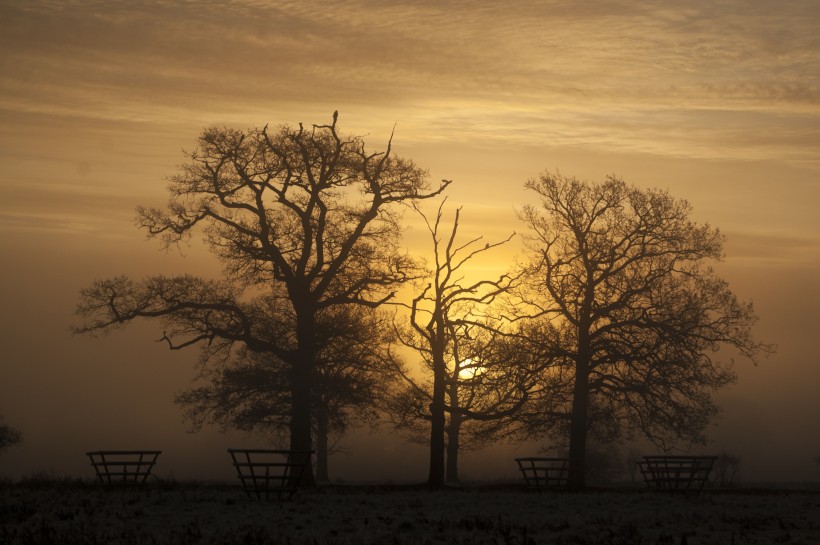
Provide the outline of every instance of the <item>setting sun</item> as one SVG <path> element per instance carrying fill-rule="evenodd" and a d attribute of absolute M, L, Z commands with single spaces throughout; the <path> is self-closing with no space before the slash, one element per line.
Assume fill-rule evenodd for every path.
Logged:
<path fill-rule="evenodd" d="M 479 363 L 475 363 L 470 358 L 466 358 L 458 367 L 458 373 L 459 379 L 466 380 L 472 379 L 482 374 L 486 370 Z"/>

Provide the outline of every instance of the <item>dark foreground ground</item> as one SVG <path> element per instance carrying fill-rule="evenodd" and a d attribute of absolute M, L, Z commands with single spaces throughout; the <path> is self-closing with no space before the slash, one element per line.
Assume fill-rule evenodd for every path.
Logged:
<path fill-rule="evenodd" d="M 575 493 L 532 493 L 519 486 L 479 486 L 433 492 L 417 487 L 329 487 L 300 492 L 289 501 L 265 502 L 250 500 L 236 487 L 214 484 L 154 483 L 131 489 L 111 489 L 86 481 L 59 480 L 0 484 L 0 544 L 267 544 L 573 544 L 673 545 L 720 544 L 820 544 L 820 491 L 772 490 L 708 490 L 697 496 L 659 494 L 640 489 L 617 489 Z"/>

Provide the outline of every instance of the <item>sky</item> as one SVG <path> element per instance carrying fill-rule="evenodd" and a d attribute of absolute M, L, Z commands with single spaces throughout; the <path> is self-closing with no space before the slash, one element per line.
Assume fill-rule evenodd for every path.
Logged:
<path fill-rule="evenodd" d="M 155 340 L 162 335 L 158 324 L 140 323 L 102 338 L 74 337 L 68 332 L 80 289 L 99 277 L 190 272 L 216 278 L 220 267 L 199 244 L 165 253 L 133 225 L 136 204 L 163 206 L 166 185 L 203 128 L 214 125 L 243 128 L 328 122 L 337 109 L 342 132 L 363 135 L 371 149 L 383 149 L 394 130 L 393 151 L 428 169 L 432 180 L 452 179 L 447 205 L 463 205 L 462 232 L 495 240 L 526 230 L 514 211 L 529 199 L 523 183 L 547 170 L 597 182 L 612 173 L 639 187 L 659 187 L 691 202 L 695 219 L 718 227 L 727 237 L 725 260 L 715 266 L 741 299 L 753 301 L 758 314 L 757 339 L 778 345 L 778 353 L 758 363 L 734 362 L 740 382 L 717 395 L 724 412 L 711 428 L 708 452 L 730 451 L 742 457 L 741 478 L 750 481 L 819 481 L 820 345 L 816 320 L 820 297 L 820 4 L 815 1 L 510 1 L 184 1 L 0 0 L 0 407 L 0 416 L 24 433 L 24 443 L 0 455 L 0 475 L 16 477 L 43 472 L 90 477 L 85 450 L 125 448 L 163 449 L 157 472 L 179 478 L 230 478 L 226 447 L 264 444 L 263 439 L 209 429 L 193 435 L 171 399 L 195 377 L 196 352 L 171 352 Z M 389 431 L 361 431 L 346 439 L 346 450 L 330 459 L 332 476 L 344 479 L 424 479 L 426 454 Z M 534 454 L 535 444 L 464 454 L 462 474 L 477 477 L 515 474 L 511 454 Z M 516 258 L 513 245 L 495 264 L 504 268 Z"/>

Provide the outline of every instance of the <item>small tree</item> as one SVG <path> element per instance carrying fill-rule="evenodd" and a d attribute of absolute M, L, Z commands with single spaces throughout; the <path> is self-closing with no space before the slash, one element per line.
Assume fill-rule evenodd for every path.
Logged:
<path fill-rule="evenodd" d="M 504 427 L 497 421 L 510 416 L 526 399 L 527 389 L 518 371 L 501 372 L 502 362 L 493 359 L 489 349 L 501 328 L 486 317 L 486 308 L 501 294 L 508 290 L 513 279 L 504 274 L 493 280 L 464 281 L 465 267 L 473 258 L 509 241 L 480 245 L 481 236 L 463 243 L 456 242 L 461 208 L 457 209 L 449 236 L 441 232 L 443 201 L 432 224 L 424 217 L 433 245 L 433 266 L 427 286 L 415 296 L 410 306 L 409 330 L 397 329 L 400 342 L 420 353 L 430 375 L 427 381 L 421 382 L 405 374 L 409 387 L 399 402 L 400 411 L 405 411 L 399 424 L 412 425 L 413 420 L 423 419 L 429 421 L 430 466 L 428 484 L 435 487 L 458 480 L 457 461 L 462 429 L 470 421 L 480 425 L 473 425 L 473 439 L 478 440 L 483 435 L 485 440 Z"/>
<path fill-rule="evenodd" d="M 721 487 L 731 486 L 735 481 L 739 473 L 741 464 L 741 458 L 734 454 L 724 451 L 718 455 L 716 462 L 716 479 Z"/>
<path fill-rule="evenodd" d="M 319 347 L 312 394 L 313 426 L 316 456 L 316 479 L 320 482 L 329 482 L 328 457 L 332 450 L 331 436 L 339 438 L 355 423 L 375 424 L 378 418 L 376 406 L 377 399 L 392 389 L 399 376 L 395 373 L 396 361 L 390 350 L 392 330 L 388 319 L 369 308 L 348 306 L 330 310 L 319 315 L 317 337 Z M 288 382 L 289 365 L 272 354 L 264 352 L 253 352 L 243 348 L 227 360 L 213 362 L 214 354 L 209 350 L 203 350 L 201 378 L 208 384 L 187 390 L 177 395 L 176 402 L 184 407 L 186 418 L 192 422 L 195 431 L 207 423 L 218 424 L 223 430 L 233 428 L 248 431 L 257 431 L 270 435 L 277 444 L 287 444 L 288 419 L 291 403 Z"/>
<path fill-rule="evenodd" d="M 584 487 L 587 436 L 591 429 L 612 438 L 625 431 L 639 432 L 662 446 L 671 440 L 704 441 L 703 430 L 718 410 L 709 392 L 733 382 L 736 376 L 718 351 L 724 345 L 751 359 L 772 349 L 753 340 L 750 330 L 756 319 L 751 303 L 740 303 L 723 280 L 706 264 L 722 257 L 723 239 L 717 229 L 691 221 L 689 204 L 662 191 L 637 189 L 612 176 L 599 185 L 547 173 L 525 185 L 539 198 L 539 205 L 526 205 L 520 215 L 532 231 L 528 243 L 532 258 L 529 274 L 530 301 L 540 315 L 551 319 L 557 331 L 553 352 L 573 381 L 563 412 L 569 425 L 570 487 Z M 563 422 L 551 419 L 558 430 Z"/>
<path fill-rule="evenodd" d="M 335 112 L 331 124 L 295 128 L 283 126 L 273 133 L 264 128 L 245 131 L 215 128 L 205 130 L 199 138 L 199 146 L 169 185 L 171 197 L 167 209 L 137 208 L 138 223 L 153 237 L 160 237 L 166 246 L 187 241 L 201 227 L 212 251 L 224 264 L 224 281 L 216 282 L 194 277 L 153 277 L 136 283 L 124 277 L 97 282 L 82 292 L 78 313 L 85 321 L 74 330 L 80 333 L 106 331 L 137 318 L 161 318 L 167 326 L 165 338 L 173 350 L 207 341 L 228 350 L 239 343 L 256 352 L 266 352 L 287 363 L 290 395 L 289 446 L 292 451 L 309 451 L 312 446 L 312 396 L 319 347 L 316 335 L 318 314 L 332 307 L 350 305 L 378 306 L 392 298 L 398 286 L 414 276 L 414 262 L 399 249 L 400 224 L 396 205 L 412 203 L 438 195 L 450 182 L 446 182 L 431 190 L 426 172 L 409 161 L 392 155 L 390 141 L 385 152 L 367 152 L 361 138 L 339 136 Z M 314 472 L 310 463 L 301 484 L 313 484 Z"/>
<path fill-rule="evenodd" d="M 638 472 L 639 465 L 638 464 L 641 459 L 641 455 L 640 451 L 633 447 L 629 447 L 624 458 L 626 472 L 629 476 L 630 482 L 635 483 Z"/>
<path fill-rule="evenodd" d="M 0 417 L 0 453 L 4 452 L 8 447 L 13 446 L 22 442 L 23 436 L 20 431 L 4 423 L 1 415 Z"/>

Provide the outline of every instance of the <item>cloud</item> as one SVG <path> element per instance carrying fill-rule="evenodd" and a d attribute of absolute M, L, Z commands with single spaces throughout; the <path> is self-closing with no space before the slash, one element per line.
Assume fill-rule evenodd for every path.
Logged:
<path fill-rule="evenodd" d="M 217 122 L 293 120 L 291 112 L 357 111 L 369 127 L 374 119 L 402 122 L 404 138 L 517 139 L 530 142 L 698 158 L 775 159 L 820 169 L 815 143 L 820 129 L 820 74 L 810 68 L 820 63 L 820 43 L 815 30 L 819 7 L 808 1 L 776 6 L 766 2 L 728 3 L 562 2 L 390 2 L 367 0 L 348 2 L 287 1 L 274 3 L 251 1 L 191 3 L 163 2 L 75 2 L 35 2 L 0 7 L 4 72 L 0 77 L 0 108 L 11 111 L 156 123 L 180 122 L 200 126 Z"/>
<path fill-rule="evenodd" d="M 752 262 L 756 264 L 779 265 L 794 265 L 799 264 L 811 266 L 815 268 L 820 266 L 820 236 L 814 233 L 807 233 L 803 235 L 751 232 L 732 232 L 727 235 L 727 242 L 726 246 L 727 258 L 734 262 Z"/>

